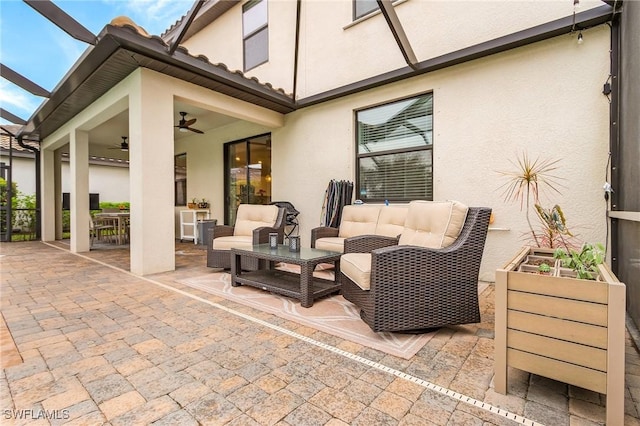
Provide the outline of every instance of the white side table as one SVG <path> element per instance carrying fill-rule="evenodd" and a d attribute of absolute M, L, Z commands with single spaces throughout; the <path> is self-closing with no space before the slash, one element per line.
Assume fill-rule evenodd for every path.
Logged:
<path fill-rule="evenodd" d="M 199 220 L 203 220 L 210 219 L 210 214 L 209 209 L 189 209 L 189 210 L 180 210 L 180 240 L 189 239 L 193 240 L 196 245 L 199 237 L 197 224 Z"/>

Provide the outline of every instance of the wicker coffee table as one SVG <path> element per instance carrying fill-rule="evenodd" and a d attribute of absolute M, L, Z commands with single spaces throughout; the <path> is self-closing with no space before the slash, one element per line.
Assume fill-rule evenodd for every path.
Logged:
<path fill-rule="evenodd" d="M 231 267 L 232 281 L 232 286 L 247 285 L 290 297 L 299 299 L 302 307 L 311 307 L 315 299 L 340 291 L 339 272 L 339 261 L 341 253 L 309 248 L 303 248 L 298 252 L 290 252 L 287 245 L 280 245 L 275 249 L 271 249 L 267 243 L 260 245 L 255 245 L 250 249 L 231 249 L 232 257 Z M 335 268 L 335 277 L 333 281 L 314 277 L 313 272 L 316 266 L 321 263 L 333 263 Z M 256 271 L 242 271 L 241 264 L 243 257 L 260 259 L 260 268 Z M 274 269 L 274 265 L 279 262 L 298 265 L 302 268 L 300 274 Z"/>

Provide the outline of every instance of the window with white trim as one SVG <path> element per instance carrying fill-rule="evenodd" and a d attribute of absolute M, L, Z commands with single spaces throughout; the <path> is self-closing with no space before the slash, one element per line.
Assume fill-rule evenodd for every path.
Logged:
<path fill-rule="evenodd" d="M 244 63 L 244 71 L 247 71 L 268 61 L 269 57 L 267 0 L 251 0 L 243 5 L 243 41 Z"/>
<path fill-rule="evenodd" d="M 433 200 L 433 93 L 419 96 L 367 109 L 356 111 L 357 135 L 356 178 L 357 198 L 368 202 L 397 201 L 408 201 L 416 199 Z"/>

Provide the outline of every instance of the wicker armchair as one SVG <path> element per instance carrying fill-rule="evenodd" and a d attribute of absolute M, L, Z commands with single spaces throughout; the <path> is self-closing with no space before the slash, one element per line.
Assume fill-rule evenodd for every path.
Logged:
<path fill-rule="evenodd" d="M 412 245 L 399 245 L 390 239 L 396 245 L 375 249 L 369 254 L 362 254 L 366 249 L 366 242 L 351 239 L 345 243 L 345 252 L 352 252 L 341 257 L 343 262 L 350 256 L 359 257 L 360 262 L 370 261 L 369 289 L 364 289 L 346 275 L 341 261 L 342 295 L 361 309 L 361 318 L 375 331 L 418 332 L 427 329 L 456 324 L 475 323 L 480 321 L 478 297 L 478 276 L 485 243 L 491 208 L 469 208 L 460 233 L 453 243 L 443 248 L 431 248 Z M 379 239 L 377 246 L 383 245 L 384 241 Z"/>
<path fill-rule="evenodd" d="M 257 205 L 242 204 L 238 208 L 235 226 L 218 225 L 209 229 L 207 249 L 207 267 L 231 269 L 231 248 L 249 248 L 253 245 L 269 243 L 269 233 L 278 233 L 278 241 L 282 244 L 284 236 L 285 209 L 274 205 Z M 258 259 L 243 257 L 242 263 L 243 269 L 256 270 L 260 267 Z"/>

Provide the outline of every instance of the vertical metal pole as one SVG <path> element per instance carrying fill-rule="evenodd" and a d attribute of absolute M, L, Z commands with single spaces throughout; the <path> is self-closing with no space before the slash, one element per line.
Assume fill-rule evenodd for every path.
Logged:
<path fill-rule="evenodd" d="M 611 193 L 611 210 L 615 211 L 619 209 L 620 178 L 619 167 L 620 144 L 619 135 L 619 104 L 620 82 L 619 73 L 620 23 L 619 14 L 615 14 L 611 23 L 610 67 L 611 79 L 610 124 L 610 142 L 611 164 L 611 185 L 616 191 Z M 618 247 L 619 242 L 618 233 L 618 219 L 610 219 L 611 233 L 611 265 L 613 273 L 617 275 L 619 266 L 618 257 L 619 252 Z"/>
<path fill-rule="evenodd" d="M 6 218 L 7 222 L 6 241 L 11 242 L 12 240 L 13 222 L 12 224 L 13 212 L 13 205 L 12 201 L 14 196 L 13 191 L 12 171 L 13 163 L 13 135 L 9 135 L 9 166 L 7 174 L 7 214 Z"/>
<path fill-rule="evenodd" d="M 5 180 L 6 184 L 8 166 L 4 162 L 0 162 L 0 177 Z M 7 218 L 8 206 L 0 206 L 0 214 L 3 217 L 0 217 L 0 222 L 4 220 L 5 224 L 8 223 Z M 5 227 L 5 232 L 0 232 L 0 241 L 6 241 L 7 232 L 7 227 Z M 8 192 L 7 195 L 8 198 Z"/>
<path fill-rule="evenodd" d="M 36 210 L 36 222 L 35 235 L 37 240 L 41 240 L 41 223 L 42 219 L 41 214 L 41 172 L 40 168 L 41 162 L 41 154 L 39 150 L 34 151 L 35 157 L 35 178 L 36 202 L 35 206 Z"/>

